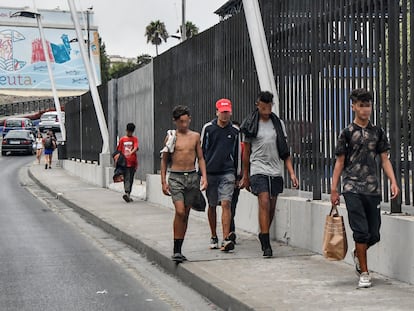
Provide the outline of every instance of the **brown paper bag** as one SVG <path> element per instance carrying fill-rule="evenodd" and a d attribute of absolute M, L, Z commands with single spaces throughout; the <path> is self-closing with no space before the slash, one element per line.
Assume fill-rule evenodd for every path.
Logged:
<path fill-rule="evenodd" d="M 347 240 L 343 217 L 338 214 L 337 206 L 332 206 L 330 213 L 326 217 L 324 232 L 323 245 L 323 256 L 329 260 L 341 260 L 345 258 L 348 249 Z"/>

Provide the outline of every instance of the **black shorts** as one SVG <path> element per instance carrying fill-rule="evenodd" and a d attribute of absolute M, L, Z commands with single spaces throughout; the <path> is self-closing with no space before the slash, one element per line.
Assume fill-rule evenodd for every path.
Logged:
<path fill-rule="evenodd" d="M 381 212 L 380 207 L 380 196 L 376 196 L 353 193 L 343 193 L 348 213 L 348 218 L 350 226 L 353 232 L 353 238 L 355 242 L 367 244 L 371 246 L 380 241 Z"/>
<path fill-rule="evenodd" d="M 250 185 L 252 193 L 257 196 L 261 193 L 265 192 L 269 193 L 271 197 L 277 197 L 278 195 L 279 194 L 283 192 L 283 178 L 280 176 L 273 177 L 261 174 L 257 174 L 250 177 Z"/>

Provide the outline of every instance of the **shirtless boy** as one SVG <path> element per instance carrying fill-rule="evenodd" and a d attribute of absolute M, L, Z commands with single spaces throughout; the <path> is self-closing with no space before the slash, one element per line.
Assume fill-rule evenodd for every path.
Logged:
<path fill-rule="evenodd" d="M 174 246 L 172 260 L 178 263 L 182 262 L 186 259 L 181 250 L 188 223 L 188 219 L 191 207 L 199 198 L 198 193 L 201 183 L 201 190 L 205 190 L 207 186 L 206 168 L 201 147 L 200 138 L 200 134 L 189 129 L 191 118 L 189 109 L 184 106 L 176 106 L 173 110 L 173 120 L 176 126 L 176 139 L 173 152 L 162 152 L 161 165 L 161 176 L 162 190 L 165 195 L 171 195 L 175 208 L 175 215 L 173 224 L 174 240 Z M 170 166 L 169 170 L 170 174 L 167 182 L 166 176 L 169 157 L 170 157 Z M 198 158 L 198 164 L 201 174 L 201 182 L 195 164 Z"/>

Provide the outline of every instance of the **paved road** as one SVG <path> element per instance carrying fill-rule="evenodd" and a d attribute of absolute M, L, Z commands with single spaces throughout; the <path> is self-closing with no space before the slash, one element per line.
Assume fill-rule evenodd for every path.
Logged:
<path fill-rule="evenodd" d="M 0 167 L 2 182 L 0 193 L 1 200 L 0 207 L 0 310 L 43 310 L 77 310 L 177 310 L 192 309 L 180 303 L 179 298 L 174 297 L 152 278 L 159 278 L 168 286 L 175 287 L 179 286 L 163 276 L 153 267 L 145 267 L 144 259 L 107 235 L 95 227 L 86 229 L 87 224 L 77 216 L 77 226 L 73 225 L 74 214 L 72 210 L 62 205 L 54 206 L 53 200 L 40 190 L 31 190 L 41 196 L 42 202 L 35 198 L 19 181 L 19 171 L 21 167 L 33 163 L 34 157 L 10 156 L 0 158 Z M 201 310 L 216 310 L 210 303 L 199 298 L 191 298 L 193 294 L 183 291 L 178 294 L 190 297 L 190 303 L 199 304 Z M 86 235 L 94 235 L 100 237 L 94 242 L 89 240 Z"/>

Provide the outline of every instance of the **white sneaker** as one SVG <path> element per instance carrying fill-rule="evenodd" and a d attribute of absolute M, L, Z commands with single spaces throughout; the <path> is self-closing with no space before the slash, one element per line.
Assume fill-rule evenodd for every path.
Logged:
<path fill-rule="evenodd" d="M 219 244 L 219 242 L 217 237 L 211 237 L 210 242 L 209 248 L 212 249 L 218 249 L 219 247 L 218 242 Z"/>
<path fill-rule="evenodd" d="M 371 277 L 368 272 L 362 272 L 359 279 L 358 287 L 361 288 L 368 288 L 372 286 Z"/>

